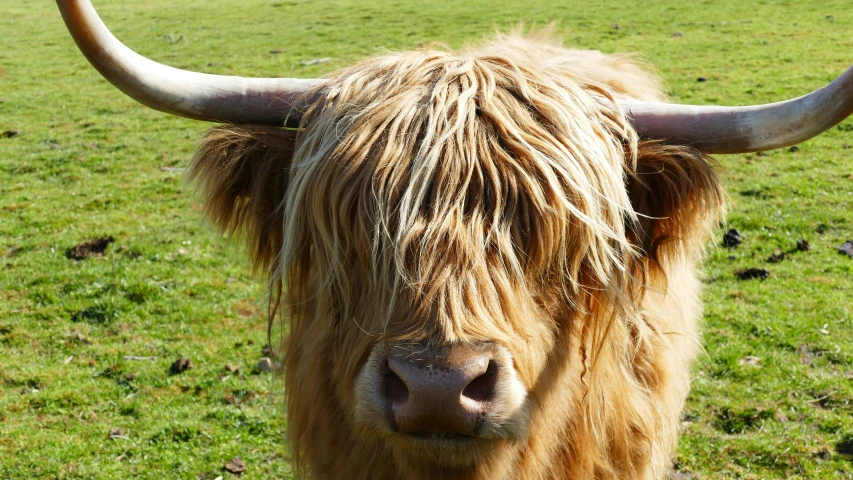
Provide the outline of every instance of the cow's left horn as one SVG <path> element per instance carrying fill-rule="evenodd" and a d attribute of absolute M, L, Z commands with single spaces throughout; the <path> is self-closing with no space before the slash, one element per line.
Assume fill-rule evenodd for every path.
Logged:
<path fill-rule="evenodd" d="M 850 67 L 830 84 L 804 96 L 772 104 L 736 107 L 698 106 L 643 102 L 619 101 L 621 106 L 641 137 L 665 139 L 671 142 L 690 145 L 705 153 L 744 153 L 786 147 L 812 138 L 834 126 L 853 113 L 853 67 Z"/>
<path fill-rule="evenodd" d="M 240 124 L 259 124 L 296 126 L 299 121 L 299 106 L 295 103 L 307 91 L 320 84 L 321 80 L 281 78 L 249 78 L 207 74 L 176 69 L 145 58 L 129 49 L 113 36 L 98 16 L 89 0 L 57 0 L 57 4 L 68 29 L 82 52 L 94 67 L 108 80 L 123 92 L 146 106 L 172 114 L 193 119 Z"/>

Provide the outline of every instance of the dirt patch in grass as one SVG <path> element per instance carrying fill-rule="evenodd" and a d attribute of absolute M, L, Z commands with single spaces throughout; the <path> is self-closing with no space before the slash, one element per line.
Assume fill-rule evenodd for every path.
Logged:
<path fill-rule="evenodd" d="M 764 280 L 770 276 L 770 271 L 766 269 L 758 268 L 748 268 L 746 269 L 737 270 L 735 274 L 739 279 L 744 280 L 754 279 L 757 278 L 761 280 Z"/>
<path fill-rule="evenodd" d="M 840 455 L 849 461 L 853 461 L 853 435 L 847 435 L 837 442 L 835 446 L 835 451 Z"/>
<path fill-rule="evenodd" d="M 96 239 L 88 240 L 72 247 L 66 251 L 66 257 L 73 260 L 82 260 L 91 256 L 100 256 L 104 254 L 109 244 L 115 241 L 114 237 L 110 236 L 106 236 Z"/>
<path fill-rule="evenodd" d="M 766 419 L 774 418 L 775 411 L 767 410 L 762 410 L 751 407 L 741 410 L 724 407 L 715 414 L 715 419 L 713 423 L 716 428 L 728 434 L 740 434 L 744 432 L 758 427 Z"/>
<path fill-rule="evenodd" d="M 187 370 L 191 369 L 194 366 L 190 360 L 184 358 L 180 358 L 173 362 L 169 370 L 170 374 L 174 375 L 182 373 Z"/>
<path fill-rule="evenodd" d="M 724 234 L 722 242 L 722 246 L 729 248 L 734 248 L 741 244 L 743 240 L 741 233 L 735 229 L 730 229 Z"/>
<path fill-rule="evenodd" d="M 98 324 L 102 325 L 112 323 L 119 315 L 118 309 L 113 306 L 106 304 L 96 304 L 72 313 L 70 318 L 74 322 L 85 322 L 93 324 Z"/>

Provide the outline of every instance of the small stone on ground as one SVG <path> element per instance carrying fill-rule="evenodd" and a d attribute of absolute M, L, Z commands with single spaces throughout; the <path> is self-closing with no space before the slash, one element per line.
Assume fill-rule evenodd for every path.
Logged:
<path fill-rule="evenodd" d="M 841 246 L 837 247 L 840 254 L 844 254 L 850 256 L 848 257 L 853 258 L 853 240 L 849 240 L 842 244 Z"/>
<path fill-rule="evenodd" d="M 275 366 L 271 359 L 267 357 L 262 357 L 258 362 L 256 366 L 257 370 L 264 372 L 269 372 L 274 370 Z"/>
<path fill-rule="evenodd" d="M 741 358 L 738 363 L 743 366 L 756 366 L 760 365 L 761 361 L 762 360 L 758 357 L 754 356 L 746 356 L 742 358 Z"/>
<path fill-rule="evenodd" d="M 224 469 L 229 472 L 233 474 L 241 474 L 247 471 L 247 467 L 240 457 L 234 457 L 225 464 Z"/>

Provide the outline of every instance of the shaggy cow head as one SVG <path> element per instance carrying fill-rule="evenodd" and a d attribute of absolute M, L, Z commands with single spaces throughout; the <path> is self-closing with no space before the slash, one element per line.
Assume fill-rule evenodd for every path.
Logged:
<path fill-rule="evenodd" d="M 722 202 L 718 183 L 705 157 L 692 149 L 638 141 L 634 130 L 614 104 L 618 91 L 594 79 L 615 72 L 632 77 L 633 93 L 654 92 L 654 79 L 626 60 L 583 76 L 560 66 L 542 67 L 538 51 L 558 48 L 538 40 L 507 37 L 481 50 L 455 54 L 430 49 L 371 58 L 339 73 L 314 94 L 298 132 L 256 127 L 220 127 L 208 134 L 192 164 L 192 176 L 201 182 L 208 212 L 222 229 L 244 234 L 257 264 L 272 276 L 274 314 L 286 323 L 290 341 L 284 346 L 290 444 L 321 478 L 343 477 L 345 471 L 404 478 L 460 476 L 486 478 L 514 477 L 520 457 L 547 458 L 550 454 L 530 452 L 532 439 L 547 449 L 569 448 L 572 458 L 588 457 L 572 471 L 640 471 L 660 447 L 658 438 L 638 438 L 633 430 L 653 433 L 668 406 L 651 393 L 672 383 L 657 358 L 663 350 L 662 326 L 649 324 L 641 312 L 647 286 L 664 289 L 671 266 L 694 261 Z M 327 453 L 349 449 L 348 461 Z"/>
<path fill-rule="evenodd" d="M 149 106 L 188 117 L 242 124 L 214 128 L 205 138 L 193 162 L 190 175 L 201 185 L 208 214 L 221 229 L 244 236 L 255 265 L 271 277 L 270 321 L 281 320 L 290 335 L 284 345 L 289 435 L 297 465 L 320 478 L 641 478 L 662 476 L 672 450 L 695 344 L 695 322 L 699 312 L 695 267 L 708 231 L 722 211 L 722 191 L 705 153 L 761 150 L 796 143 L 830 127 L 851 113 L 853 101 L 837 102 L 834 96 L 853 88 L 850 70 L 828 87 L 809 96 L 770 106 L 727 108 L 666 105 L 654 79 L 627 58 L 563 49 L 545 35 L 501 37 L 483 48 L 456 53 L 429 49 L 370 58 L 321 81 L 219 77 L 171 69 L 136 56 L 111 36 L 85 0 L 59 0 L 65 19 L 82 50 L 103 74 L 125 92 Z M 823 107 L 820 119 L 805 109 L 817 103 Z"/>

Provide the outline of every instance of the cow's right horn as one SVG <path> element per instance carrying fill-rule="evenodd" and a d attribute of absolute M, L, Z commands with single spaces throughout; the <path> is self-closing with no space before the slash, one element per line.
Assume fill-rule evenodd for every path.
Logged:
<path fill-rule="evenodd" d="M 82 52 L 94 67 L 109 81 L 126 94 L 148 107 L 187 118 L 226 123 L 298 126 L 301 111 L 298 103 L 304 93 L 321 84 L 322 80 L 282 78 L 249 78 L 207 74 L 177 69 L 149 60 L 132 51 L 113 36 L 98 16 L 89 0 L 57 0 L 57 4 L 68 29 Z"/>

